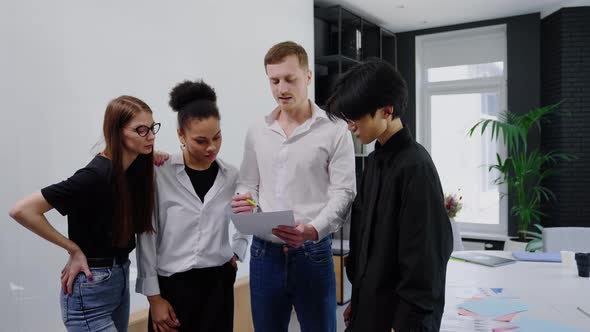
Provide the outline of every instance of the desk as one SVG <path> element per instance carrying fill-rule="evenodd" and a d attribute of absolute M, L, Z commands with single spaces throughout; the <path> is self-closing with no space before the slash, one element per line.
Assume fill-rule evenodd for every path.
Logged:
<path fill-rule="evenodd" d="M 584 330 L 590 331 L 590 320 L 575 308 L 579 306 L 586 310 L 590 310 L 590 279 L 578 277 L 576 266 L 567 267 L 560 263 L 521 262 L 493 268 L 466 262 L 450 260 L 448 264 L 446 282 L 446 303 L 443 324 L 457 316 L 456 306 L 466 301 L 457 298 L 458 290 L 462 287 L 473 287 L 504 288 L 507 292 L 516 296 L 529 306 L 529 311 L 520 313 L 515 321 L 520 317 L 528 317 L 552 321 Z M 508 258 L 512 258 L 511 252 L 487 250 L 480 253 Z"/>

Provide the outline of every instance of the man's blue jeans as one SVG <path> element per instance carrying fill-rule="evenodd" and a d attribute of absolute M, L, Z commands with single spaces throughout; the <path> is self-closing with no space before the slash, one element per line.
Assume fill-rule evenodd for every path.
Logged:
<path fill-rule="evenodd" d="M 93 276 L 93 281 L 89 281 L 83 273 L 78 274 L 73 285 L 73 293 L 70 297 L 61 290 L 61 309 L 64 323 L 68 332 L 91 332 L 95 331 L 108 332 L 126 332 L 128 328 L 130 305 L 129 282 L 129 260 L 125 263 L 103 268 L 90 268 Z"/>
<path fill-rule="evenodd" d="M 292 309 L 294 306 L 302 332 L 336 332 L 336 292 L 334 267 L 331 244 L 331 239 L 327 237 L 315 244 L 307 242 L 298 248 L 268 242 L 254 237 L 251 248 L 250 273 L 251 303 L 254 326 L 256 332 L 287 332 Z"/>

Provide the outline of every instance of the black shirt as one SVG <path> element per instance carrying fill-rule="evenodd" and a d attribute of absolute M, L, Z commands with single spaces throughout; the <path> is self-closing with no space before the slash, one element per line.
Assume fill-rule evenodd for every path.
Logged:
<path fill-rule="evenodd" d="M 219 168 L 218 164 L 214 161 L 211 165 L 207 170 L 195 170 L 185 165 L 185 170 L 190 179 L 196 194 L 200 198 L 203 203 L 205 196 L 210 189 L 213 185 L 217 176 Z"/>
<path fill-rule="evenodd" d="M 118 248 L 113 245 L 113 224 L 115 200 L 112 179 L 112 164 L 110 160 L 101 156 L 96 156 L 87 166 L 77 171 L 73 176 L 62 182 L 43 188 L 41 192 L 47 202 L 61 214 L 68 217 L 68 237 L 79 246 L 87 258 L 105 258 L 128 254 L 135 248 L 135 240 L 133 236 L 125 248 Z"/>
<path fill-rule="evenodd" d="M 350 254 L 346 265 L 348 277 L 352 282 L 352 317 L 348 331 L 390 332 L 392 327 L 398 332 L 430 332 L 439 331 L 445 300 L 446 266 L 452 250 L 452 231 L 444 205 L 443 193 L 436 169 L 427 151 L 413 139 L 408 129 L 404 127 L 381 146 L 376 145 L 375 151 L 369 156 L 358 193 L 353 204 L 351 223 Z"/>

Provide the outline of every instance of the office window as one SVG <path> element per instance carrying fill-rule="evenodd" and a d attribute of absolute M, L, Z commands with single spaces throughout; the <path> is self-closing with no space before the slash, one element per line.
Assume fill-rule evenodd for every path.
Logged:
<path fill-rule="evenodd" d="M 427 72 L 428 74 L 428 82 L 437 82 L 472 79 L 487 77 L 502 76 L 504 69 L 504 62 L 494 62 L 492 63 L 487 63 L 468 65 L 451 66 L 432 68 L 428 68 Z"/>
<path fill-rule="evenodd" d="M 494 183 L 498 172 L 488 172 L 488 166 L 496 162 L 496 154 L 505 155 L 505 148 L 499 143 L 490 141 L 490 134 L 467 137 L 468 130 L 482 118 L 496 118 L 501 111 L 505 110 L 506 100 L 506 42 L 505 25 L 421 36 L 416 38 L 417 139 L 428 149 L 437 168 L 445 192 L 460 192 L 463 197 L 463 209 L 455 218 L 462 231 L 489 232 L 506 234 L 507 216 L 507 197 L 501 198 L 506 189 Z"/>

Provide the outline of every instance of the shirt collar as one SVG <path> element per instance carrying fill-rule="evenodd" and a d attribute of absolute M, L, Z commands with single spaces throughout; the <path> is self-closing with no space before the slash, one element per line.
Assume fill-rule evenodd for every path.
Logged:
<path fill-rule="evenodd" d="M 391 152 L 395 153 L 399 151 L 402 147 L 413 141 L 413 137 L 410 131 L 405 124 L 404 124 L 402 129 L 395 134 L 391 137 L 382 145 L 377 141 L 375 144 L 375 152 L 378 154 L 384 152 Z"/>
<path fill-rule="evenodd" d="M 177 152 L 179 153 L 175 153 L 170 156 L 170 161 L 171 165 L 182 166 L 183 169 L 185 165 L 182 152 Z M 216 158 L 216 161 L 218 165 L 220 170 L 225 174 L 227 171 L 227 164 L 220 159 L 221 158 Z"/>
<path fill-rule="evenodd" d="M 321 109 L 318 105 L 310 101 L 311 104 L 312 114 L 310 119 L 305 121 L 313 124 L 318 121 L 326 120 L 330 121 L 325 111 Z M 278 118 L 280 112 L 280 108 L 278 105 L 272 112 L 265 116 L 265 120 L 266 124 L 270 127 Z"/>

